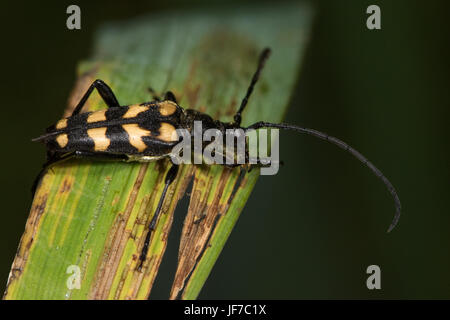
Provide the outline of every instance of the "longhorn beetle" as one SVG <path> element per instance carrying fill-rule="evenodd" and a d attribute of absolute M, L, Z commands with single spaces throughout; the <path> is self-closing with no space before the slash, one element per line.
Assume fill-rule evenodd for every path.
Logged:
<path fill-rule="evenodd" d="M 126 106 L 121 106 L 115 96 L 110 87 L 101 80 L 94 81 L 76 106 L 71 116 L 58 121 L 55 125 L 50 126 L 43 135 L 33 140 L 43 142 L 47 149 L 47 161 L 44 165 L 33 186 L 33 194 L 43 175 L 50 166 L 73 157 L 80 158 L 94 158 L 144 162 L 155 161 L 169 156 L 172 149 L 181 139 L 175 132 L 179 128 L 183 128 L 192 133 L 194 121 L 202 121 L 203 130 L 214 128 L 225 134 L 226 129 L 234 129 L 253 130 L 261 128 L 272 128 L 285 129 L 308 134 L 332 143 L 349 152 L 369 168 L 376 176 L 382 180 L 394 199 L 396 212 L 387 232 L 392 230 L 399 220 L 401 208 L 400 201 L 393 186 L 385 176 L 364 156 L 346 143 L 336 138 L 315 130 L 283 123 L 257 122 L 245 128 L 241 128 L 241 115 L 246 106 L 270 52 L 270 48 L 265 48 L 260 55 L 257 68 L 239 108 L 231 122 L 222 122 L 214 119 L 208 115 L 192 109 L 184 109 L 178 105 L 174 93 L 167 91 L 163 100 L 154 96 L 154 101 Z M 178 171 L 178 165 L 173 163 L 165 177 L 165 184 L 155 212 L 149 224 L 145 240 L 140 256 L 138 269 L 140 271 L 146 258 L 152 232 L 155 228 L 168 188 L 175 179 Z M 95 87 L 109 109 L 92 112 L 81 113 L 82 108 Z M 255 165 L 265 165 L 261 162 Z"/>

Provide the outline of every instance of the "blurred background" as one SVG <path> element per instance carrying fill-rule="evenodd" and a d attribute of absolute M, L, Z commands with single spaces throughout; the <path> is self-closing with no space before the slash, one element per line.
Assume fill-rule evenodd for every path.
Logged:
<path fill-rule="evenodd" d="M 349 155 L 334 146 L 310 137 L 287 132 L 281 133 L 281 157 L 285 164 L 276 176 L 262 176 L 199 297 L 203 299 L 279 299 L 318 298 L 333 299 L 360 298 L 413 299 L 450 298 L 449 135 L 449 70 L 448 21 L 449 3 L 442 1 L 310 1 L 317 11 L 309 45 L 287 119 L 292 123 L 324 131 L 349 143 L 377 165 L 396 187 L 403 205 L 403 215 L 397 228 L 390 234 L 385 233 L 395 211 L 392 200 L 382 183 L 366 168 Z M 82 9 L 82 31 L 70 31 L 65 27 L 67 6 L 73 2 L 61 1 L 57 4 L 47 5 L 41 2 L 7 4 L 1 14 L 2 48 L 1 52 L 2 106 L 1 138 L 2 150 L 0 237 L 0 291 L 4 291 L 8 275 L 31 206 L 30 187 L 45 158 L 43 146 L 29 141 L 60 116 L 75 79 L 76 63 L 90 56 L 93 35 L 97 27 L 105 21 L 124 20 L 153 11 L 182 10 L 188 6 L 183 1 L 76 2 Z M 177 236 L 181 231 L 183 216 L 187 203 L 182 203 L 177 213 L 166 255 L 151 298 L 166 299 L 174 275 L 177 252 Z M 381 7 L 381 30 L 371 31 L 366 28 L 366 7 L 375 3 Z M 381 290 L 368 290 L 366 268 L 373 263 L 381 267 Z M 188 7 L 209 5 L 209 1 L 194 1 Z M 262 1 L 246 1 L 258 6 Z"/>

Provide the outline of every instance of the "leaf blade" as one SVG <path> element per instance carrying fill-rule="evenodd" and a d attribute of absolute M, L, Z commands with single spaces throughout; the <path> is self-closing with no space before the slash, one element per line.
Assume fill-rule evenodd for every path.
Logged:
<path fill-rule="evenodd" d="M 5 299 L 144 299 L 149 294 L 165 249 L 175 207 L 193 175 L 198 178 L 208 172 L 206 179 L 216 179 L 216 185 L 224 184 L 220 192 L 221 206 L 230 199 L 233 182 L 237 181 L 236 172 L 225 176 L 222 169 L 211 172 L 201 167 L 186 166 L 171 189 L 171 196 L 167 197 L 166 212 L 159 221 L 152 241 L 147 271 L 140 275 L 135 268 L 145 234 L 144 229 L 153 214 L 167 168 L 167 163 L 140 164 L 72 161 L 57 166 L 45 176 L 36 194 L 23 236 L 9 278 Z M 156 91 L 173 90 L 182 106 L 203 111 L 222 121 L 229 121 L 243 95 L 256 65 L 256 57 L 263 47 L 272 46 L 273 54 L 243 116 L 243 125 L 260 120 L 278 121 L 282 119 L 295 81 L 300 54 L 304 49 L 305 37 L 298 37 L 297 33 L 306 34 L 309 23 L 309 8 L 296 4 L 283 4 L 276 7 L 270 6 L 252 7 L 236 9 L 175 13 L 139 18 L 129 23 L 117 23 L 106 26 L 99 32 L 95 40 L 94 56 L 79 66 L 80 77 L 69 100 L 65 115 L 69 115 L 89 84 L 98 77 L 105 80 L 113 89 L 122 105 L 151 100 L 145 88 L 152 86 Z M 183 293 L 183 298 L 190 299 L 195 298 L 207 277 L 256 181 L 257 173 L 251 173 L 246 186 L 237 188 L 226 215 L 222 215 L 215 231 L 202 238 L 203 247 L 211 241 L 213 248 L 206 248 Z M 80 268 L 81 284 L 79 289 L 68 289 L 72 274 L 66 272 L 71 264 Z M 84 110 L 97 110 L 106 107 L 97 95 L 92 95 Z M 208 194 L 210 201 L 216 196 L 213 192 Z"/>

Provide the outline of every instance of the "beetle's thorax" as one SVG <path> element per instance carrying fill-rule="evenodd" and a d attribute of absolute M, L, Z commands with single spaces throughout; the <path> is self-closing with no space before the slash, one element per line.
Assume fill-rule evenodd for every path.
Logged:
<path fill-rule="evenodd" d="M 232 122 L 224 122 L 214 119 L 210 116 L 206 114 L 196 110 L 190 109 L 184 109 L 184 127 L 189 128 L 193 128 L 196 121 L 201 122 L 203 132 L 209 129 L 216 129 L 224 133 L 228 129 L 234 129 L 240 127 Z"/>

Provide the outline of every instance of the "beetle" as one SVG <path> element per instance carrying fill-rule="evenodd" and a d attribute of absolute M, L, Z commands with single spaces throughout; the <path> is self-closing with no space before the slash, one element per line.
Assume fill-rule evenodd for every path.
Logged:
<path fill-rule="evenodd" d="M 101 80 L 95 80 L 87 90 L 73 111 L 70 117 L 62 119 L 55 124 L 47 128 L 46 133 L 33 140 L 43 142 L 47 149 L 47 161 L 44 165 L 33 186 L 33 194 L 47 169 L 55 164 L 73 157 L 82 158 L 96 158 L 123 161 L 136 161 L 143 162 L 156 161 L 169 156 L 172 149 L 182 139 L 176 134 L 176 129 L 187 129 L 189 133 L 193 131 L 194 121 L 201 121 L 204 130 L 211 129 L 216 129 L 224 133 L 228 129 L 242 129 L 246 131 L 264 128 L 273 128 L 290 130 L 311 135 L 336 145 L 352 154 L 372 171 L 376 176 L 382 180 L 393 197 L 396 211 L 393 219 L 389 227 L 388 232 L 392 230 L 399 220 L 401 209 L 401 203 L 394 187 L 381 171 L 377 168 L 363 155 L 343 141 L 319 131 L 285 123 L 257 122 L 245 128 L 241 127 L 242 114 L 257 82 L 270 52 L 270 48 L 265 48 L 260 54 L 257 67 L 246 93 L 240 105 L 231 122 L 221 122 L 204 113 L 191 109 L 184 109 L 178 104 L 174 94 L 170 91 L 166 92 L 163 99 L 154 96 L 154 101 L 125 106 L 121 106 L 110 87 Z M 156 209 L 147 229 L 146 238 L 140 255 L 138 269 L 140 271 L 146 258 L 152 232 L 155 228 L 168 188 L 176 178 L 179 166 L 174 162 L 166 174 L 164 187 Z M 81 113 L 83 107 L 95 88 L 109 108 L 100 111 Z"/>

